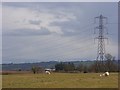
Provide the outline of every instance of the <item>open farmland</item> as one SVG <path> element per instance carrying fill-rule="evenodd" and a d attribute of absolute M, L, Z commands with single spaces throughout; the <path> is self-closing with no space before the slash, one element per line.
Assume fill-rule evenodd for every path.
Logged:
<path fill-rule="evenodd" d="M 106 77 L 99 77 L 100 73 L 53 73 L 49 75 L 47 74 L 19 74 L 3 75 L 2 78 L 3 76 L 2 81 L 3 79 L 2 86 L 4 88 L 118 88 L 118 73 L 110 73 L 110 76 Z"/>

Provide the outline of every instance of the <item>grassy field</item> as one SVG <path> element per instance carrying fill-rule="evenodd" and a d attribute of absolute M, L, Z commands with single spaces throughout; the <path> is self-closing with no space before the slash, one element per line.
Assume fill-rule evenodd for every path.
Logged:
<path fill-rule="evenodd" d="M 20 74 L 4 75 L 2 77 L 2 87 L 5 88 L 118 88 L 118 74 L 116 73 L 110 73 L 110 76 L 106 77 L 99 77 L 100 73 L 53 73 L 49 75 L 45 74 Z"/>

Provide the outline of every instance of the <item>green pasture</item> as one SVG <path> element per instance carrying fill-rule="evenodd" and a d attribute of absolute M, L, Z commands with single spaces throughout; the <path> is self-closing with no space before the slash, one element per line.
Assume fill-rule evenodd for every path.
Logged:
<path fill-rule="evenodd" d="M 118 73 L 110 73 L 110 76 L 106 77 L 99 77 L 100 73 L 53 73 L 49 75 L 47 74 L 16 74 L 6 75 L 2 75 L 2 87 L 5 88 L 118 88 Z"/>

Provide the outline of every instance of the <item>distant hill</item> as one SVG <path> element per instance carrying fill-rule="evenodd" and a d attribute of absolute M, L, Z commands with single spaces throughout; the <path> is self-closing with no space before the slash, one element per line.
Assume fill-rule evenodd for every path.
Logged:
<path fill-rule="evenodd" d="M 2 69 L 3 71 L 16 70 L 21 70 L 19 69 L 24 70 L 32 70 L 30 69 L 34 66 L 37 66 L 45 68 L 54 68 L 54 65 L 58 63 L 57 61 L 51 61 L 49 62 L 45 62 L 31 63 L 27 63 L 13 64 L 14 63 L 8 64 L 2 64 Z"/>
<path fill-rule="evenodd" d="M 2 64 L 2 69 L 3 71 L 7 71 L 20 70 L 26 71 L 27 70 L 32 70 L 30 69 L 34 66 L 37 66 L 45 68 L 56 68 L 54 67 L 55 65 L 56 64 L 60 62 L 56 61 L 50 61 L 48 62 L 43 62 L 31 63 L 27 63 L 13 64 L 14 63 L 6 64 Z M 82 64 L 88 66 L 94 63 L 94 61 L 71 61 L 69 62 L 73 62 L 75 66 L 79 66 L 77 65 Z M 116 63 L 118 62 L 116 61 L 115 61 Z M 66 63 L 68 62 L 63 62 Z"/>

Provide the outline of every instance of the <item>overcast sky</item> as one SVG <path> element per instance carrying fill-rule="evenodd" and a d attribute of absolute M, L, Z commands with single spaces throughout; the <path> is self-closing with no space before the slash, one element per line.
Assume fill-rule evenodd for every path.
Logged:
<path fill-rule="evenodd" d="M 3 32 L 2 43 L 3 47 L 2 48 L 3 58 L 2 62 L 5 63 L 14 63 L 33 62 L 50 61 L 54 60 L 59 61 L 83 60 L 92 60 L 96 59 L 97 55 L 97 39 L 94 44 L 94 38 L 98 36 L 98 30 L 96 30 L 96 34 L 94 34 L 94 27 L 98 26 L 98 22 L 97 21 L 95 25 L 94 23 L 94 17 L 98 16 L 101 14 L 106 17 L 108 17 L 108 24 L 104 24 L 108 29 L 109 34 L 107 35 L 105 29 L 105 37 L 109 37 L 109 43 L 105 42 L 106 48 L 106 53 L 110 53 L 111 54 L 117 58 L 118 50 L 118 9 L 117 2 L 107 3 L 92 3 L 75 2 L 77 3 L 61 2 L 49 2 L 51 3 L 45 2 L 46 3 L 40 2 L 27 2 L 19 3 L 15 2 L 11 3 L 5 3 L 5 1 L 2 5 L 2 28 Z"/>

